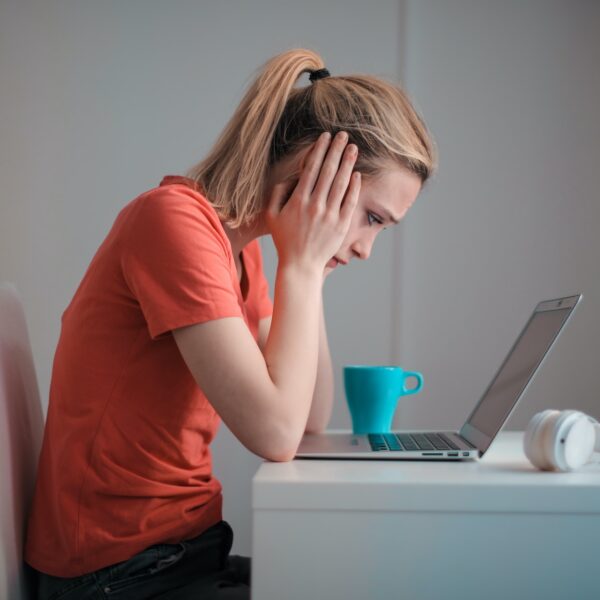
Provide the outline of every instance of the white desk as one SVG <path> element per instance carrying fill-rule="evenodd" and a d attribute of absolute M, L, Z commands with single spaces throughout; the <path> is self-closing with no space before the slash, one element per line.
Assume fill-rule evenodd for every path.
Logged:
<path fill-rule="evenodd" d="M 257 600 L 401 600 L 521 600 L 579 600 L 600 598 L 600 464 L 590 464 L 573 473 L 538 472 L 529 464 L 522 450 L 523 432 L 501 432 L 482 460 L 467 462 L 296 460 L 286 463 L 263 463 L 253 479 L 253 524 L 252 599 Z"/>

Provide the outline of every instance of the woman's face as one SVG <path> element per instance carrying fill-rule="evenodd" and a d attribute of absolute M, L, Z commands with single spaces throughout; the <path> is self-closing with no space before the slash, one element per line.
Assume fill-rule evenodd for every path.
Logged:
<path fill-rule="evenodd" d="M 375 178 L 364 178 L 362 182 L 357 206 L 353 215 L 350 227 L 342 245 L 334 257 L 327 263 L 327 267 L 331 269 L 340 264 L 346 264 L 355 257 L 365 260 L 369 258 L 376 237 L 383 230 L 399 222 L 405 215 L 416 199 L 421 188 L 421 181 L 420 177 L 404 168 L 397 166 L 386 170 Z"/>
<path fill-rule="evenodd" d="M 329 272 L 340 264 L 346 264 L 354 258 L 366 260 L 370 255 L 376 237 L 383 230 L 395 224 L 403 218 L 416 199 L 421 189 L 421 178 L 407 169 L 394 164 L 375 177 L 363 177 L 357 206 L 353 215 L 350 227 L 342 245 L 336 254 L 327 264 L 326 272 Z M 302 170 L 308 149 L 299 152 L 296 156 L 285 159 L 275 166 L 271 175 L 271 182 L 290 181 L 290 194 L 297 183 L 299 174 Z"/>

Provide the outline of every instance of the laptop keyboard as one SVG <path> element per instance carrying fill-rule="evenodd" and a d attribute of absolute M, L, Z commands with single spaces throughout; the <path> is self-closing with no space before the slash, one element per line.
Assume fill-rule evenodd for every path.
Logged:
<path fill-rule="evenodd" d="M 381 433 L 379 434 L 368 434 L 368 438 L 373 451 L 391 450 L 396 451 L 429 450 L 456 450 L 460 449 L 443 433 Z"/>

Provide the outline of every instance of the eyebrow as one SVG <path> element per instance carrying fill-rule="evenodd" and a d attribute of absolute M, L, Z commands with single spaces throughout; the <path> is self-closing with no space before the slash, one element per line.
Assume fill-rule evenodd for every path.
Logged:
<path fill-rule="evenodd" d="M 374 207 L 380 212 L 382 216 L 386 218 L 389 221 L 394 222 L 392 223 L 397 224 L 399 223 L 401 219 L 393 217 L 388 211 L 379 206 Z"/>

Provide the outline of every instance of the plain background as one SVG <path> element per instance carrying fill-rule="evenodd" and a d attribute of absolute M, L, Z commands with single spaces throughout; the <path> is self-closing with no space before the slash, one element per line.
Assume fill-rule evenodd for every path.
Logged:
<path fill-rule="evenodd" d="M 272 55 L 292 47 L 309 47 L 320 53 L 332 74 L 372 73 L 402 84 L 427 122 L 440 152 L 440 167 L 401 225 L 380 235 L 370 261 L 337 269 L 324 286 L 326 316 L 337 381 L 336 402 L 330 428 L 350 427 L 340 376 L 342 364 L 397 364 L 423 372 L 425 383 L 422 393 L 400 401 L 395 426 L 457 428 L 464 422 L 539 300 L 583 291 L 585 298 L 528 392 L 505 426 L 523 430 L 533 414 L 546 408 L 577 408 L 599 417 L 600 267 L 600 205 L 597 187 L 600 89 L 600 5 L 592 0 L 565 1 L 379 0 L 370 4 L 356 0 L 287 2 L 264 0 L 211 3 L 189 1 L 0 0 L 0 279 L 15 282 L 22 296 L 29 325 L 44 411 L 61 314 L 121 207 L 169 173 L 182 173 L 204 155 L 227 122 L 258 67 Z M 235 528 L 234 553 L 251 554 L 251 479 L 260 464 L 222 425 L 214 447 L 214 468 L 224 487 L 224 517 Z M 265 266 L 272 283 L 277 256 L 270 240 L 264 240 Z"/>

